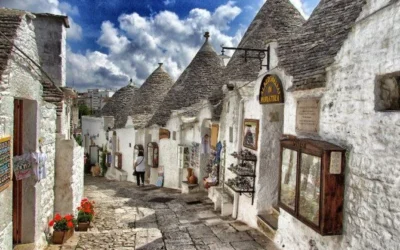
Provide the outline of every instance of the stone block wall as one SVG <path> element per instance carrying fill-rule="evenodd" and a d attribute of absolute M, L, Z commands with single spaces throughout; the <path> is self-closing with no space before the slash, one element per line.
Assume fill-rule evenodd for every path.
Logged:
<path fill-rule="evenodd" d="M 284 132 L 296 135 L 295 124 L 296 100 L 302 98 L 321 97 L 320 130 L 317 138 L 329 141 L 347 148 L 344 214 L 343 221 L 344 225 L 343 236 L 322 237 L 281 209 L 277 243 L 288 249 L 311 249 L 311 245 L 315 245 L 313 249 L 350 249 L 354 250 L 375 249 L 397 250 L 400 244 L 400 205 L 400 161 L 398 156 L 400 129 L 400 112 L 380 112 L 375 110 L 375 102 L 376 78 L 382 75 L 400 71 L 400 52 L 399 48 L 400 32 L 400 1 L 368 1 L 361 15 L 335 59 L 335 63 L 328 68 L 326 88 L 286 94 Z"/>
<path fill-rule="evenodd" d="M 56 147 L 57 149 L 56 155 L 55 180 L 55 184 L 54 188 L 55 192 L 55 199 L 54 212 L 62 214 L 76 214 L 77 210 L 76 209 L 83 195 L 83 176 L 84 172 L 83 157 L 83 148 L 78 145 L 74 139 L 69 140 L 65 140 L 63 135 L 57 135 Z"/>

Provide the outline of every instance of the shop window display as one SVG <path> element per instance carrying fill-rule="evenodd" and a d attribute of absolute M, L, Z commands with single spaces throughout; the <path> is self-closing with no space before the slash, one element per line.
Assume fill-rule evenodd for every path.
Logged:
<path fill-rule="evenodd" d="M 280 171 L 279 206 L 322 235 L 338 235 L 342 233 L 343 210 L 344 182 L 345 149 L 327 142 L 308 139 L 304 139 L 291 138 L 281 140 L 281 166 Z"/>

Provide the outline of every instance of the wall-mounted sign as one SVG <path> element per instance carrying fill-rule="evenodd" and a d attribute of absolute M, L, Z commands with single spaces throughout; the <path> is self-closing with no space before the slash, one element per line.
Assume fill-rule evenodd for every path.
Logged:
<path fill-rule="evenodd" d="M 279 78 L 275 75 L 266 75 L 263 79 L 260 87 L 259 100 L 260 104 L 262 104 L 283 103 L 284 101 L 283 91 L 281 82 Z"/>
<path fill-rule="evenodd" d="M 320 100 L 318 99 L 303 99 L 297 101 L 296 120 L 296 132 L 311 133 L 318 133 L 319 127 L 319 122 Z"/>
<path fill-rule="evenodd" d="M 243 139 L 243 146 L 254 150 L 257 150 L 258 143 L 259 125 L 259 120 L 250 119 L 246 119 L 244 120 Z"/>
<path fill-rule="evenodd" d="M 169 130 L 160 128 L 159 131 L 159 139 L 165 139 L 163 138 L 169 139 L 170 137 L 170 132 Z"/>
<path fill-rule="evenodd" d="M 330 165 L 330 174 L 341 174 L 342 160 L 342 152 L 337 152 L 333 151 L 331 152 Z"/>
<path fill-rule="evenodd" d="M 12 174 L 10 160 L 11 157 L 10 152 L 10 137 L 0 138 L 0 192 L 7 188 L 8 187 L 10 183 L 12 178 Z"/>

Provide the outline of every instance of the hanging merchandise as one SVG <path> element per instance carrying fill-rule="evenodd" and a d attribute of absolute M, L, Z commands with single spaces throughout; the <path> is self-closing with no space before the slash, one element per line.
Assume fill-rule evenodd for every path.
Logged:
<path fill-rule="evenodd" d="M 33 153 L 32 156 L 32 160 L 33 172 L 35 175 L 37 181 L 39 181 L 47 177 L 45 163 L 47 159 L 47 155 L 44 153 Z"/>
<path fill-rule="evenodd" d="M 202 149 L 201 154 L 209 154 L 210 152 L 210 147 L 209 136 L 207 133 L 202 139 L 202 143 L 201 147 Z"/>
<path fill-rule="evenodd" d="M 208 163 L 205 170 L 208 175 L 208 176 L 203 178 L 205 188 L 209 188 L 209 187 L 218 185 L 219 183 L 220 162 L 220 157 L 222 149 L 222 143 L 218 142 L 216 146 L 216 151 L 215 151 L 211 149 L 209 158 Z"/>
<path fill-rule="evenodd" d="M 21 180 L 30 177 L 32 172 L 32 155 L 31 153 L 27 153 L 20 156 L 15 156 L 13 159 L 13 168 L 16 179 L 17 180 Z"/>
<path fill-rule="evenodd" d="M 194 143 L 193 141 L 192 145 L 191 150 L 190 167 L 193 168 L 198 168 L 200 165 L 199 150 L 200 144 L 198 143 Z"/>

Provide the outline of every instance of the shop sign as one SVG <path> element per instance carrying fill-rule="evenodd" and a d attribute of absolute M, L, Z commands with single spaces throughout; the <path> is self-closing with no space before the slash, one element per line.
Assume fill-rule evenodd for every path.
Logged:
<path fill-rule="evenodd" d="M 169 139 L 170 137 L 170 132 L 169 130 L 160 128 L 159 131 L 159 139 L 165 139 L 163 138 Z"/>
<path fill-rule="evenodd" d="M 284 102 L 282 85 L 280 79 L 275 75 L 266 75 L 263 79 L 260 88 L 259 96 L 259 100 L 260 104 L 265 104 L 282 103 Z"/>

